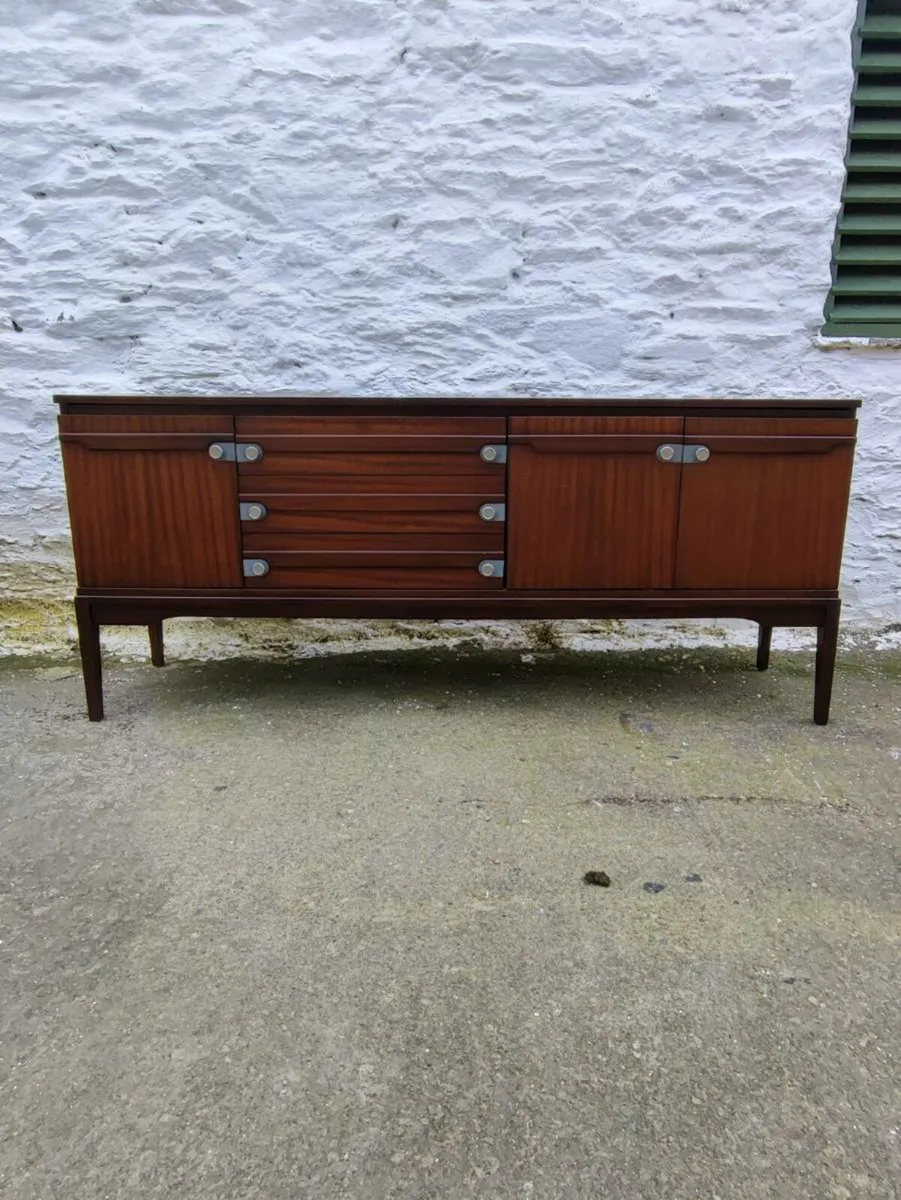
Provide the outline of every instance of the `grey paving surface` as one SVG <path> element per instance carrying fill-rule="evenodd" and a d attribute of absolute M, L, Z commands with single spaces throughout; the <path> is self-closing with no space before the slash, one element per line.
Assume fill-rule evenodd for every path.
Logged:
<path fill-rule="evenodd" d="M 898 795 L 901 782 L 901 662 L 892 656 L 842 660 L 832 726 L 810 725 L 811 659 L 779 655 L 765 677 L 750 669 L 749 654 L 723 653 L 564 656 L 387 654 L 276 665 L 240 663 L 110 670 L 105 725 L 83 720 L 80 678 L 58 666 L 11 665 L 0 672 L 0 985 L 0 1193 L 9 1200 L 98 1200 L 109 1197 L 412 1198 L 848 1198 L 897 1196 L 901 1173 Z M 609 890 L 582 884 L 586 869 L 608 871 Z"/>

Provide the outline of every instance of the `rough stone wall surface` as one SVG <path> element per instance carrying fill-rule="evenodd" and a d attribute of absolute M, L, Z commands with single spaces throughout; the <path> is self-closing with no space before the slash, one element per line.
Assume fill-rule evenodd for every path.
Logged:
<path fill-rule="evenodd" d="M 901 359 L 893 349 L 825 349 L 817 344 L 841 184 L 852 76 L 850 42 L 855 0 L 492 0 L 8 0 L 0 8 L 0 80 L 6 129 L 0 145 L 0 358 L 0 560 L 6 597 L 61 597 L 72 588 L 65 505 L 50 398 L 53 391 L 422 393 L 719 396 L 860 396 L 865 402 L 844 573 L 847 617 L 877 624 L 901 618 Z"/>

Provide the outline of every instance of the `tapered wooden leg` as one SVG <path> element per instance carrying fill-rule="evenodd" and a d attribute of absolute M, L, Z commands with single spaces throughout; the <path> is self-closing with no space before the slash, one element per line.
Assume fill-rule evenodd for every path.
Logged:
<path fill-rule="evenodd" d="M 148 627 L 151 652 L 151 663 L 156 667 L 162 667 L 165 665 L 163 632 L 163 624 L 161 619 L 150 623 Z"/>
<path fill-rule="evenodd" d="M 100 628 L 94 619 L 89 600 L 77 600 L 75 602 L 80 651 L 89 721 L 101 721 L 104 715 L 102 680 L 102 666 L 100 646 Z"/>
<path fill-rule="evenodd" d="M 770 625 L 760 624 L 759 631 L 756 665 L 758 670 L 761 671 L 768 669 L 770 656 L 770 649 L 773 627 Z"/>
<path fill-rule="evenodd" d="M 825 623 L 817 629 L 817 648 L 815 674 L 814 722 L 820 726 L 828 723 L 837 648 L 840 608 L 840 602 L 836 601 L 827 608 Z"/>

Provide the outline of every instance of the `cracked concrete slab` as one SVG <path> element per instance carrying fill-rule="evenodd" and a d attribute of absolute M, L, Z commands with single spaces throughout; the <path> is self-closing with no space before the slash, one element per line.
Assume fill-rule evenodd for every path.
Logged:
<path fill-rule="evenodd" d="M 86 723 L 79 676 L 58 661 L 12 662 L 0 671 L 0 902 L 2 989 L 0 1189 L 14 1200 L 160 1196 L 306 1198 L 709 1197 L 895 1197 L 901 1175 L 898 798 L 901 781 L 901 655 L 850 654 L 840 660 L 832 725 L 811 725 L 812 658 L 778 654 L 769 673 L 753 672 L 748 652 L 581 654 L 434 650 L 293 661 L 110 667 L 105 724 Z M 585 886 L 586 870 L 607 871 L 610 888 Z"/>

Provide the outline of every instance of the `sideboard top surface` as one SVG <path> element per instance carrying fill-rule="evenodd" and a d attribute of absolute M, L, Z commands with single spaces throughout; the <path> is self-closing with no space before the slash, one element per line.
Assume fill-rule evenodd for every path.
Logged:
<path fill-rule="evenodd" d="M 854 416 L 862 401 L 854 399 L 818 398 L 791 399 L 701 398 L 562 398 L 455 396 L 417 397 L 379 397 L 316 395 L 116 395 L 58 394 L 53 397 L 63 413 L 118 410 L 138 412 L 305 413 L 313 414 L 450 415 L 570 415 L 575 414 L 640 415 L 777 416 Z"/>

